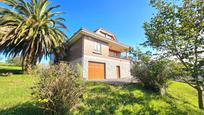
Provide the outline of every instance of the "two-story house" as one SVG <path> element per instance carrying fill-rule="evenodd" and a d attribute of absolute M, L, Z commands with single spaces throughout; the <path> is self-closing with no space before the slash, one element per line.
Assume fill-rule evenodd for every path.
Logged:
<path fill-rule="evenodd" d="M 77 63 L 81 65 L 83 69 L 83 78 L 87 80 L 94 80 L 115 79 L 122 79 L 131 78 L 130 71 L 130 62 L 128 58 L 127 57 L 127 51 L 129 48 L 129 46 L 123 44 L 118 42 L 117 39 L 114 34 L 108 32 L 103 29 L 98 29 L 94 32 L 91 32 L 87 30 L 82 28 L 73 35 L 70 40 L 68 44 L 69 48 L 69 57 L 68 61 L 73 65 L 76 65 Z"/>

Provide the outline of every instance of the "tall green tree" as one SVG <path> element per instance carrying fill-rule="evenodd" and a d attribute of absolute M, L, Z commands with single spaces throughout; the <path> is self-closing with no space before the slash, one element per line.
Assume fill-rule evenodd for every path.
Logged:
<path fill-rule="evenodd" d="M 0 7 L 0 28 L 6 28 L 6 32 L 4 34 L 0 39 L 0 52 L 10 57 L 14 57 L 19 55 L 23 58 L 23 62 L 22 66 L 24 70 L 29 71 L 32 69 L 32 66 L 42 59 L 43 55 L 44 56 L 48 57 L 59 44 L 63 43 L 67 37 L 64 33 L 62 29 L 67 29 L 63 23 L 64 19 L 58 16 L 63 12 L 53 12 L 53 10 L 61 6 L 58 5 L 56 6 L 51 6 L 49 0 L 4 0 L 3 3 L 9 7 Z"/>
<path fill-rule="evenodd" d="M 200 109 L 204 109 L 203 102 L 203 96 L 202 94 L 204 86 L 204 0 L 185 0 L 177 2 L 178 3 L 173 2 L 169 2 L 162 0 L 151 0 L 151 5 L 157 9 L 157 13 L 152 17 L 150 22 L 144 23 L 144 27 L 147 40 L 144 44 L 156 48 L 161 51 L 168 56 L 176 57 L 184 66 L 183 70 L 187 73 L 186 75 L 181 78 L 188 84 L 197 90 L 198 94 L 198 104 Z"/>

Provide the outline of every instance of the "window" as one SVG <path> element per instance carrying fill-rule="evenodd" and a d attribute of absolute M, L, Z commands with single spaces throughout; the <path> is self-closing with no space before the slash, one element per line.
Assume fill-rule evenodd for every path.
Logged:
<path fill-rule="evenodd" d="M 101 53 L 101 48 L 102 50 L 101 44 L 101 42 L 100 44 L 97 40 L 95 43 L 95 47 L 94 51 L 98 53 Z"/>
<path fill-rule="evenodd" d="M 113 40 L 111 39 L 113 39 L 112 36 L 106 34 L 106 38 Z"/>

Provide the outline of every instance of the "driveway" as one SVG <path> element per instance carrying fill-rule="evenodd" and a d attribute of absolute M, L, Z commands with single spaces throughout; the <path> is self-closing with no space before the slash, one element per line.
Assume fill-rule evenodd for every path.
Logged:
<path fill-rule="evenodd" d="M 136 79 L 132 78 L 127 78 L 123 79 L 112 79 L 98 80 L 92 82 L 101 82 L 113 85 L 120 85 L 132 83 L 136 83 L 140 82 Z"/>

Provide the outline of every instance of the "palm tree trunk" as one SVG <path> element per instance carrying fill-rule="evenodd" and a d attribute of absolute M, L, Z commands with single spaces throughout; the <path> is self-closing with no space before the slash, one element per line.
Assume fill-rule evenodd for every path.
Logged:
<path fill-rule="evenodd" d="M 32 74 L 32 64 L 28 63 L 27 63 L 25 67 L 26 69 L 25 70 L 27 74 Z"/>
<path fill-rule="evenodd" d="M 26 56 L 24 60 L 25 60 L 24 63 L 25 63 L 24 66 L 25 67 L 24 70 L 27 74 L 32 74 L 33 66 L 36 65 L 36 61 L 37 63 L 34 53 L 33 49 L 30 54 Z"/>
<path fill-rule="evenodd" d="M 32 73 L 32 69 L 31 60 L 29 56 L 26 56 L 22 64 L 22 66 L 23 72 L 27 74 L 31 74 Z"/>

